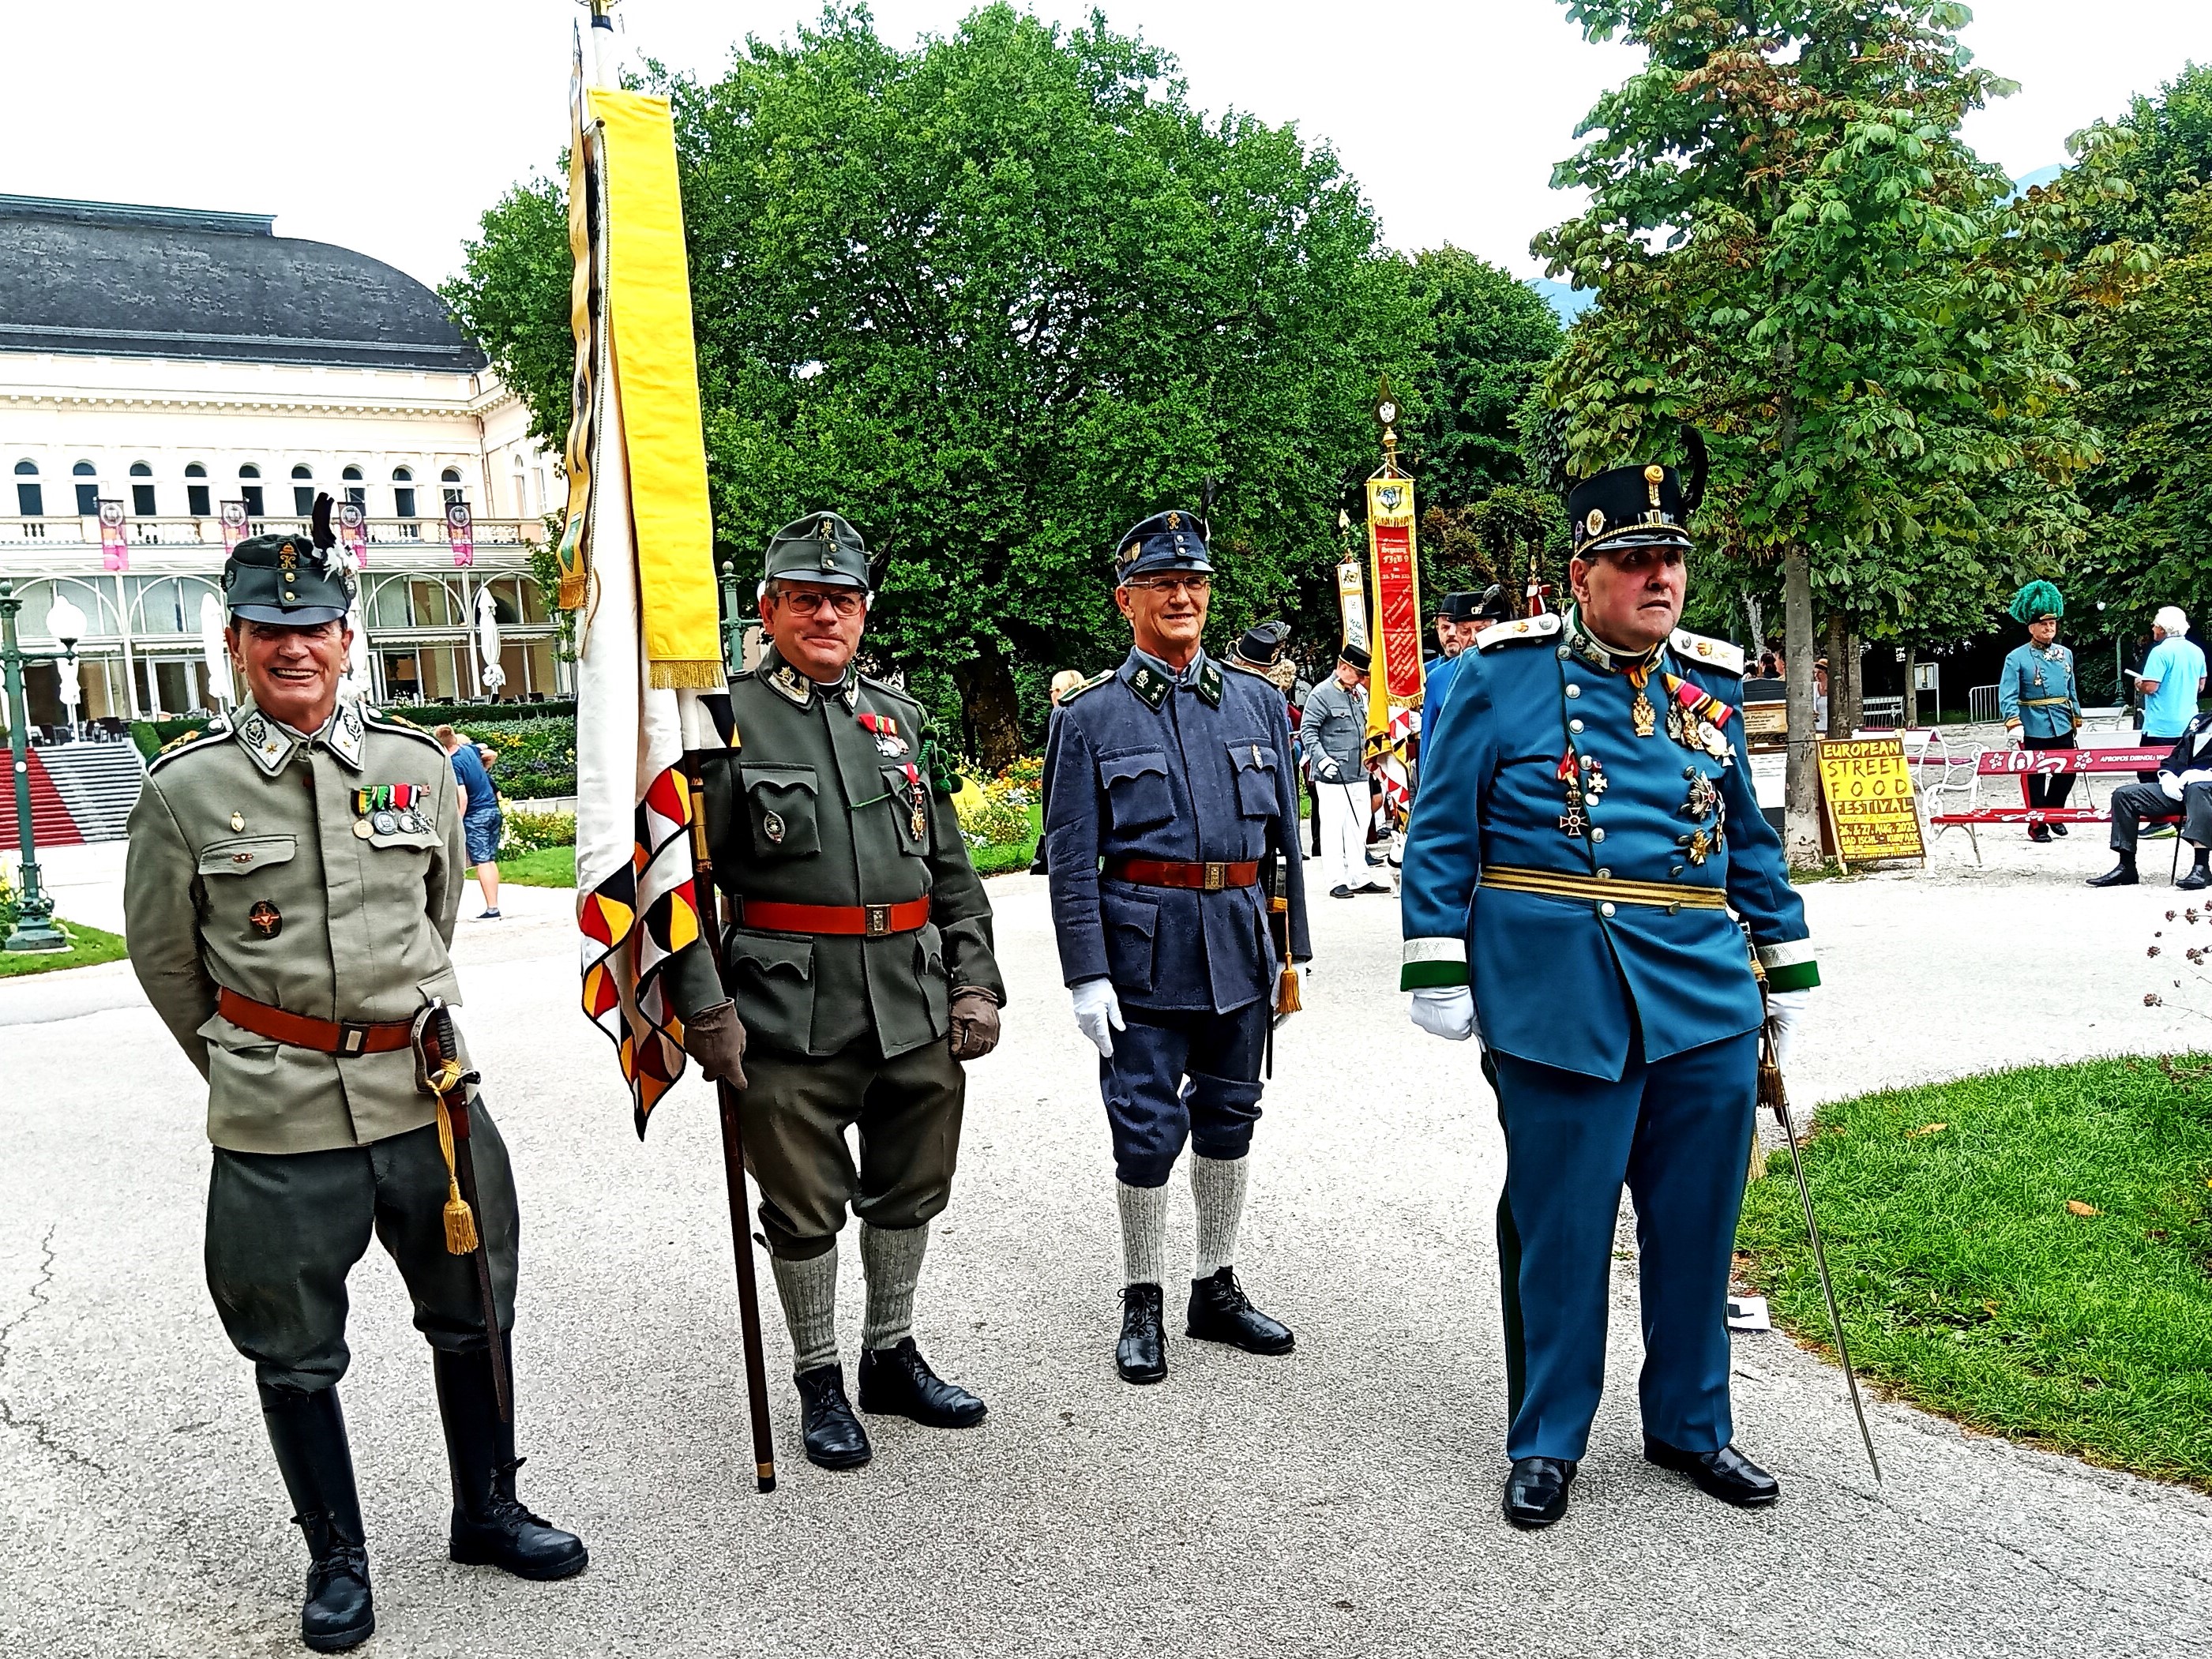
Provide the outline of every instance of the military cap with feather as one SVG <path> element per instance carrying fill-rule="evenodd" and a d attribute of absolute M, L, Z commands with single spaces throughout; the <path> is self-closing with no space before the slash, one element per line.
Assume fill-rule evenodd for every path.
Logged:
<path fill-rule="evenodd" d="M 1705 447 L 1693 428 L 1683 428 L 1691 466 L 1686 482 L 1676 469 L 1656 463 L 1612 468 L 1574 486 L 1566 498 L 1573 556 L 1588 558 L 1615 547 L 1668 545 L 1688 550 L 1692 544 L 1686 526 L 1703 499 L 1707 468 Z"/>
<path fill-rule="evenodd" d="M 1115 585 L 1124 585 L 1133 576 L 1176 571 L 1207 574 L 1212 568 L 1198 515 L 1186 509 L 1172 509 L 1156 514 L 1137 523 L 1120 538 L 1115 558 Z"/>
<path fill-rule="evenodd" d="M 2063 613 L 2063 599 L 2060 591 L 2048 580 L 2039 579 L 2028 582 L 2017 592 L 2008 607 L 2008 614 L 2017 621 L 2026 625 L 2045 618 L 2060 618 Z"/>
<path fill-rule="evenodd" d="M 337 538 L 330 527 L 331 496 L 319 494 L 314 504 L 310 533 L 266 534 L 241 540 L 227 556 L 221 580 L 226 609 L 232 617 L 270 624 L 313 627 L 346 617 L 356 591 L 350 563 L 337 549 Z"/>
<path fill-rule="evenodd" d="M 1280 619 L 1272 619 L 1256 624 L 1244 632 L 1231 652 L 1231 661 L 1262 672 L 1273 666 L 1291 633 L 1291 624 Z"/>
<path fill-rule="evenodd" d="M 771 538 L 764 556 L 763 580 L 781 579 L 819 584 L 872 589 L 869 552 L 859 532 L 837 513 L 818 511 L 787 525 Z"/>

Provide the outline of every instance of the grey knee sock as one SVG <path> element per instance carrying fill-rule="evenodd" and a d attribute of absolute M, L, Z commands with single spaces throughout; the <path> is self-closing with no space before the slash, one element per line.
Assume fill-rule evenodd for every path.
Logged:
<path fill-rule="evenodd" d="M 1117 1181 L 1116 1187 L 1122 1237 L 1125 1284 L 1164 1284 L 1167 1187 L 1139 1188 Z"/>
<path fill-rule="evenodd" d="M 860 1231 L 860 1247 L 866 1283 L 866 1309 L 862 1342 L 866 1348 L 891 1348 L 911 1334 L 914 1298 L 930 1231 L 927 1223 L 909 1229 L 884 1230 L 863 1223 Z"/>
<path fill-rule="evenodd" d="M 1194 1279 L 1206 1279 L 1235 1262 L 1240 1220 L 1249 1181 L 1249 1158 L 1218 1160 L 1193 1153 L 1191 1164 L 1191 1184 L 1197 1219 L 1196 1251 Z"/>
<path fill-rule="evenodd" d="M 796 1261 L 773 1257 L 774 1274 L 793 1343 L 794 1374 L 800 1374 L 838 1362 L 835 1315 L 839 1252 L 834 1241 L 830 1249 L 818 1256 Z"/>

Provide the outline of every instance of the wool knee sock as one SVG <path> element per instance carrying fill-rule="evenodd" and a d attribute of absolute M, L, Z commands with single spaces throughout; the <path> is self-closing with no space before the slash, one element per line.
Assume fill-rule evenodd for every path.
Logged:
<path fill-rule="evenodd" d="M 794 1261 L 779 1255 L 773 1258 L 775 1279 L 793 1343 L 794 1375 L 838 1363 L 835 1310 L 839 1252 L 834 1240 L 830 1249 L 817 1256 Z"/>
<path fill-rule="evenodd" d="M 1194 1153 L 1191 1161 L 1191 1184 L 1197 1219 L 1194 1279 L 1206 1279 L 1235 1261 L 1241 1214 L 1249 1182 L 1249 1158 L 1214 1159 Z"/>
<path fill-rule="evenodd" d="M 890 1348 L 911 1335 L 913 1304 L 928 1238 L 928 1223 L 908 1229 L 885 1230 L 862 1223 L 860 1237 L 866 1285 L 866 1308 L 862 1341 L 866 1348 Z"/>
<path fill-rule="evenodd" d="M 1117 1182 L 1116 1188 L 1121 1228 L 1125 1284 L 1163 1284 L 1164 1270 L 1166 1187 L 1140 1188 Z"/>

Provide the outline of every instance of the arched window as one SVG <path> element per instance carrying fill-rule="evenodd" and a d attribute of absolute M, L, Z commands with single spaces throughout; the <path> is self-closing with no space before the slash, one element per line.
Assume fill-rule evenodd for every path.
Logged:
<path fill-rule="evenodd" d="M 264 516 L 265 509 L 263 489 L 258 481 L 261 476 L 258 465 L 248 463 L 241 465 L 239 471 L 241 499 L 249 519 L 258 519 Z"/>
<path fill-rule="evenodd" d="M 517 520 L 529 515 L 526 467 L 522 459 L 518 455 L 512 460 L 513 500 L 513 510 Z"/>
<path fill-rule="evenodd" d="M 366 493 L 362 471 L 358 465 L 349 465 L 343 468 L 342 474 L 343 500 L 354 505 L 366 508 Z"/>
<path fill-rule="evenodd" d="M 460 471 L 453 466 L 443 469 L 441 477 L 442 499 L 445 504 L 449 506 L 465 500 Z"/>
<path fill-rule="evenodd" d="M 309 516 L 313 509 L 314 494 L 312 470 L 303 463 L 292 467 L 290 475 L 294 482 L 295 512 L 302 518 Z"/>
<path fill-rule="evenodd" d="M 89 517 L 97 515 L 99 490 L 97 482 L 97 467 L 88 460 L 80 460 L 72 466 L 77 513 L 80 516 Z"/>
<path fill-rule="evenodd" d="M 211 516 L 210 487 L 205 481 L 208 477 L 205 466 L 197 462 L 188 464 L 185 468 L 187 497 L 187 513 L 194 518 L 206 518 Z"/>
<path fill-rule="evenodd" d="M 411 520 L 416 516 L 416 490 L 413 486 L 413 476 L 410 469 L 402 466 L 395 469 L 392 475 L 395 517 L 404 520 Z"/>
<path fill-rule="evenodd" d="M 155 486 L 150 481 L 154 474 L 149 464 L 142 461 L 131 464 L 128 472 L 132 480 L 131 489 L 133 514 L 141 517 L 155 517 L 158 512 Z"/>
<path fill-rule="evenodd" d="M 15 463 L 17 510 L 19 516 L 29 518 L 44 516 L 42 485 L 38 482 L 39 470 L 34 461 L 26 459 Z"/>

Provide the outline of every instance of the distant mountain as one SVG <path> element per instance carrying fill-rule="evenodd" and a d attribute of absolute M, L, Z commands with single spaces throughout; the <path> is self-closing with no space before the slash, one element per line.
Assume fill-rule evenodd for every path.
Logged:
<path fill-rule="evenodd" d="M 1571 325 L 1578 315 L 1594 303 L 1597 296 L 1593 290 L 1576 289 L 1554 279 L 1531 279 L 1528 286 L 1551 306 L 1563 325 Z"/>
<path fill-rule="evenodd" d="M 2014 183 L 2014 195 L 2022 195 L 2033 187 L 2048 185 L 2056 180 L 2065 170 L 2064 165 L 2048 166 L 2021 176 Z"/>

